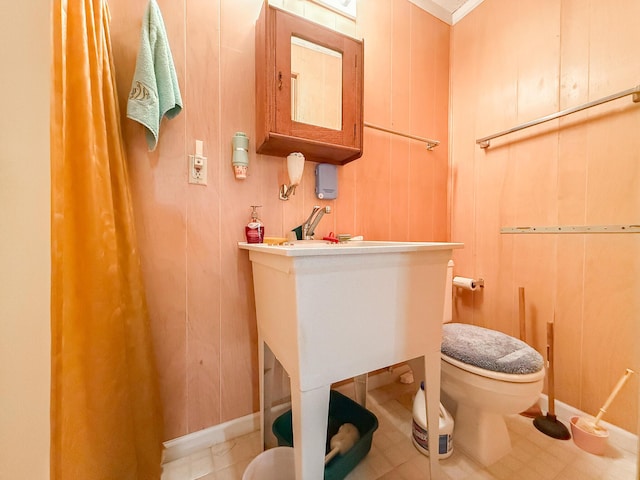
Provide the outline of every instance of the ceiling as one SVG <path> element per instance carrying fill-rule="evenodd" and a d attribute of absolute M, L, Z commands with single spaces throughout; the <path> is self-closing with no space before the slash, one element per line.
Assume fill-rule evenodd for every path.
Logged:
<path fill-rule="evenodd" d="M 409 1 L 448 24 L 453 25 L 480 4 L 481 4 L 483 0 L 409 0 Z"/>

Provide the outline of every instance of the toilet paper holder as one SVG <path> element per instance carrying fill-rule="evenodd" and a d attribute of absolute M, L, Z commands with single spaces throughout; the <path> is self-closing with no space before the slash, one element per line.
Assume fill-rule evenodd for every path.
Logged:
<path fill-rule="evenodd" d="M 453 285 L 458 288 L 466 290 L 474 291 L 478 288 L 484 288 L 484 279 L 480 278 L 476 279 L 458 276 L 453 277 Z"/>

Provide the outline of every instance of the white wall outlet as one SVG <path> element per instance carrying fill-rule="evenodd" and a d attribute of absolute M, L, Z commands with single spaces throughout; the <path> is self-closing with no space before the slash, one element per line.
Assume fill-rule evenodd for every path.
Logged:
<path fill-rule="evenodd" d="M 207 185 L 207 158 L 203 156 L 199 155 L 189 155 L 189 176 L 188 181 L 190 184 Z"/>
<path fill-rule="evenodd" d="M 195 140 L 195 155 L 189 155 L 188 170 L 188 181 L 190 184 L 207 185 L 207 158 L 202 155 L 203 151 L 203 142 L 200 140 Z"/>

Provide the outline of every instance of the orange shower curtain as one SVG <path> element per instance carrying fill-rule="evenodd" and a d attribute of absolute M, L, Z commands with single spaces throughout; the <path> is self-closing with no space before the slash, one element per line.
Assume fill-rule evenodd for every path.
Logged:
<path fill-rule="evenodd" d="M 161 478 L 162 420 L 156 372 L 134 228 L 134 223 L 121 132 L 109 33 L 109 14 L 106 0 L 53 0 L 53 80 L 51 129 L 52 221 L 52 307 L 51 480 L 148 480 Z"/>

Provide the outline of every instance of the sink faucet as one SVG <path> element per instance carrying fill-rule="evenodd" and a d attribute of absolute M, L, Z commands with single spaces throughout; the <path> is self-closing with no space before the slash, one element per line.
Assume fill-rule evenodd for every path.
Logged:
<path fill-rule="evenodd" d="M 319 206 L 314 206 L 312 211 L 308 218 L 302 226 L 302 235 L 304 240 L 308 240 L 312 239 L 315 232 L 315 229 L 320 221 L 324 214 L 331 214 L 331 207 L 326 205 L 323 209 Z"/>

